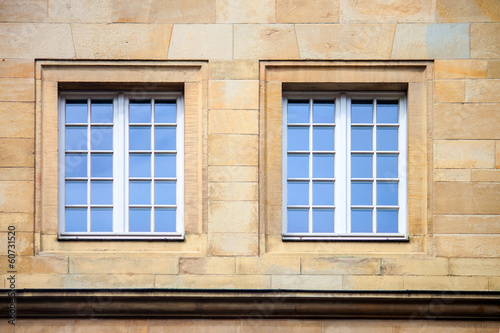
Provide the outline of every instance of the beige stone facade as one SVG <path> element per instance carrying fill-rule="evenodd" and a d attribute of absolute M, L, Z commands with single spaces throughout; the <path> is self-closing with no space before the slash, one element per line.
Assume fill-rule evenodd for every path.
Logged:
<path fill-rule="evenodd" d="M 500 285 L 500 8 L 499 0 L 159 0 L 0 0 L 0 250 L 2 289 L 9 290 L 8 227 L 16 227 L 17 290 L 128 289 L 171 290 L 288 290 L 330 292 L 376 292 L 385 291 L 472 292 L 498 296 Z M 185 100 L 185 241 L 110 240 L 106 241 L 58 240 L 57 109 L 59 88 L 89 84 L 110 89 L 124 86 L 182 90 Z M 281 130 L 282 92 L 289 90 L 378 90 L 405 91 L 408 96 L 408 242 L 284 242 L 281 235 Z M 250 319 L 170 321 L 142 319 L 126 321 L 73 319 L 29 320 L 20 318 L 15 332 L 42 332 L 49 326 L 52 332 L 118 331 L 137 332 L 211 332 L 207 327 L 217 332 L 355 332 L 367 326 L 378 332 L 437 331 L 498 332 L 500 322 L 452 322 L 444 321 L 366 320 L 360 321 L 275 319 L 262 322 Z M 2 318 L 0 331 L 13 332 L 14 328 Z"/>

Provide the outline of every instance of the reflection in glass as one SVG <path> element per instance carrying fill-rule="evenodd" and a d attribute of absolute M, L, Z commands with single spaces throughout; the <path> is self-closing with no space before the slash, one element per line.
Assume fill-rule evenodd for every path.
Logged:
<path fill-rule="evenodd" d="M 287 143 L 287 147 L 288 151 L 305 151 L 309 150 L 309 128 L 304 126 L 305 127 L 292 127 L 288 126 Z"/>
<path fill-rule="evenodd" d="M 113 100 L 101 101 L 97 101 L 91 100 L 91 123 L 113 123 Z"/>
<path fill-rule="evenodd" d="M 66 123 L 87 123 L 88 119 L 87 118 L 87 100 L 66 100 L 66 120 L 65 118 Z"/>
<path fill-rule="evenodd" d="M 313 123 L 334 123 L 335 115 L 335 101 L 333 100 L 328 101 L 318 100 L 313 100 Z"/>
<path fill-rule="evenodd" d="M 308 219 L 309 217 L 309 213 L 308 209 L 288 209 L 287 214 L 287 219 L 288 223 L 287 228 L 287 232 L 292 233 L 305 233 L 309 231 L 309 223 Z"/>
<path fill-rule="evenodd" d="M 351 114 L 351 123 L 373 123 L 373 102 L 370 100 L 353 100 L 351 106 L 352 113 Z"/>
<path fill-rule="evenodd" d="M 91 181 L 91 204 L 113 205 L 113 190 L 112 181 Z"/>
<path fill-rule="evenodd" d="M 382 101 L 378 100 L 377 103 L 377 123 L 398 123 L 398 112 L 399 110 L 398 101 Z"/>
<path fill-rule="evenodd" d="M 313 181 L 313 205 L 334 205 L 334 182 Z"/>
<path fill-rule="evenodd" d="M 129 144 L 130 150 L 151 150 L 151 126 L 131 126 L 129 132 L 130 137 L 129 138 Z"/>
<path fill-rule="evenodd" d="M 172 101 L 155 101 L 155 123 L 176 123 L 176 101 L 174 100 Z"/>
<path fill-rule="evenodd" d="M 176 154 L 155 154 L 155 177 L 176 177 Z"/>
<path fill-rule="evenodd" d="M 372 178 L 373 164 L 372 166 L 373 154 L 351 154 L 351 178 Z"/>
<path fill-rule="evenodd" d="M 87 150 L 87 126 L 70 126 L 72 127 L 67 126 L 65 132 L 66 150 Z"/>
<path fill-rule="evenodd" d="M 372 131 L 372 127 L 354 127 L 354 125 L 351 129 L 351 151 L 371 151 L 373 148 L 372 138 L 373 140 Z"/>
<path fill-rule="evenodd" d="M 309 186 L 308 182 L 298 181 L 288 181 L 287 198 L 288 196 L 288 205 L 309 205 Z"/>
<path fill-rule="evenodd" d="M 65 162 L 65 171 L 66 177 L 87 177 L 87 153 L 82 154 L 78 154 L 66 153 Z"/>
<path fill-rule="evenodd" d="M 91 153 L 91 177 L 113 177 L 113 154 L 101 154 Z"/>
<path fill-rule="evenodd" d="M 155 204 L 160 205 L 176 205 L 176 181 L 155 181 Z"/>
<path fill-rule="evenodd" d="M 66 199 L 65 201 L 66 205 L 87 205 L 87 181 L 66 181 L 65 189 L 65 193 Z"/>
<path fill-rule="evenodd" d="M 287 116 L 288 123 L 309 123 L 309 100 L 289 100 L 288 103 L 288 118 Z"/>
<path fill-rule="evenodd" d="M 313 209 L 313 233 L 334 233 L 334 209 Z"/>
<path fill-rule="evenodd" d="M 382 233 L 398 233 L 398 209 L 377 209 L 377 232 Z"/>
<path fill-rule="evenodd" d="M 148 205 L 151 204 L 151 181 L 130 181 L 129 186 L 129 200 L 131 205 L 138 204 L 144 204 Z"/>
<path fill-rule="evenodd" d="M 377 150 L 382 151 L 398 151 L 398 127 L 377 127 Z"/>
<path fill-rule="evenodd" d="M 151 232 L 151 208 L 130 208 L 129 213 L 129 232 Z"/>
<path fill-rule="evenodd" d="M 313 154 L 313 178 L 334 178 L 334 154 Z"/>
<path fill-rule="evenodd" d="M 372 213 L 372 209 L 352 209 L 351 214 L 351 232 L 356 233 L 365 232 L 369 233 L 373 231 Z"/>
<path fill-rule="evenodd" d="M 287 167 L 287 178 L 309 178 L 309 154 L 288 154 Z"/>
<path fill-rule="evenodd" d="M 87 208 L 65 208 L 65 232 L 87 232 Z"/>
<path fill-rule="evenodd" d="M 313 127 L 313 149 L 321 151 L 334 151 L 334 127 Z"/>
<path fill-rule="evenodd" d="M 155 208 L 155 232 L 176 232 L 176 208 Z"/>
<path fill-rule="evenodd" d="M 151 154 L 135 154 L 131 153 L 129 156 L 129 171 L 130 177 L 151 177 Z"/>
<path fill-rule="evenodd" d="M 351 205 L 372 205 L 373 201 L 372 188 L 372 182 L 364 181 L 351 181 Z"/>
<path fill-rule="evenodd" d="M 176 150 L 176 127 L 155 127 L 155 150 Z"/>
<path fill-rule="evenodd" d="M 398 205 L 398 182 L 377 182 L 377 205 Z"/>
<path fill-rule="evenodd" d="M 398 154 L 377 154 L 377 178 L 398 178 Z"/>
<path fill-rule="evenodd" d="M 91 232 L 113 232 L 113 208 L 91 208 Z"/>
<path fill-rule="evenodd" d="M 91 126 L 91 149 L 96 150 L 113 150 L 113 131 L 111 126 Z"/>
<path fill-rule="evenodd" d="M 139 101 L 135 100 L 130 102 L 129 111 L 130 109 L 129 120 L 130 123 L 151 123 L 151 105 L 150 101 Z"/>

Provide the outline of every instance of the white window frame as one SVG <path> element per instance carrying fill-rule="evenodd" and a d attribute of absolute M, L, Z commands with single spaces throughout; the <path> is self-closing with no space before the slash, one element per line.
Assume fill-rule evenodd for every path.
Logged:
<path fill-rule="evenodd" d="M 364 92 L 283 92 L 282 105 L 282 236 L 283 240 L 403 240 L 408 240 L 407 228 L 408 221 L 407 214 L 407 106 L 406 92 L 390 92 L 366 91 Z M 398 233 L 376 233 L 376 210 L 373 215 L 374 233 L 354 233 L 350 232 L 351 195 L 350 191 L 351 173 L 351 130 L 351 99 L 375 99 L 399 100 L 398 165 Z M 334 194 L 335 200 L 334 233 L 312 233 L 311 206 L 309 204 L 309 233 L 287 233 L 288 224 L 287 217 L 288 208 L 287 203 L 287 160 L 288 148 L 287 131 L 288 125 L 287 121 L 288 99 L 310 100 L 309 112 L 312 113 L 311 106 L 311 100 L 335 100 L 335 132 L 334 136 L 335 146 L 334 177 L 335 185 Z M 377 180 L 376 173 L 376 128 L 377 124 L 374 118 L 373 125 L 373 181 Z M 373 202 L 372 206 L 376 207 L 376 186 L 373 186 Z M 309 186 L 309 199 L 313 187 Z M 376 112 L 372 112 L 375 118 Z"/>
<path fill-rule="evenodd" d="M 129 240 L 160 239 L 184 240 L 184 101 L 182 92 L 156 92 L 144 91 L 139 93 L 135 92 L 107 91 L 66 91 L 59 94 L 58 113 L 59 122 L 58 127 L 59 132 L 58 143 L 58 212 L 59 216 L 58 233 L 58 239 L 105 239 L 114 240 L 125 239 Z M 113 219 L 113 232 L 65 232 L 65 185 L 66 181 L 65 172 L 65 129 L 66 123 L 65 119 L 66 99 L 86 99 L 90 109 L 89 99 L 113 99 Z M 129 100 L 144 100 L 147 99 L 176 99 L 176 105 L 176 177 L 176 232 L 128 232 L 129 220 L 129 184 L 130 180 L 129 173 Z M 152 112 L 151 127 L 151 147 L 154 147 L 154 112 Z M 154 174 L 151 174 L 152 183 L 151 188 L 151 206 L 154 207 Z M 91 152 L 89 131 L 87 134 L 87 155 Z M 87 219 L 87 230 L 89 230 L 90 212 L 89 208 Z M 87 179 L 90 184 L 90 170 L 87 170 Z M 151 216 L 152 229 L 154 225 L 154 212 Z M 152 158 L 151 164 L 152 172 L 154 167 L 154 159 Z M 87 207 L 92 206 L 87 199 Z M 90 132 L 90 120 L 87 124 Z M 151 149 L 151 154 L 157 150 Z M 90 110 L 88 110 L 88 117 L 90 117 Z"/>

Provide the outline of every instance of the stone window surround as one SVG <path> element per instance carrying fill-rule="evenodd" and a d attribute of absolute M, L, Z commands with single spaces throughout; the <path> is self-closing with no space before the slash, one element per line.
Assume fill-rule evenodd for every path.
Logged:
<path fill-rule="evenodd" d="M 259 218 L 260 250 L 263 255 L 351 255 L 368 256 L 414 254 L 429 254 L 431 250 L 432 232 L 431 210 L 432 194 L 432 103 L 433 61 L 261 61 L 260 66 L 260 85 L 259 190 Z M 408 189 L 407 196 L 408 218 L 408 241 L 375 241 L 364 240 L 360 242 L 346 241 L 283 241 L 282 236 L 282 99 L 283 91 L 407 91 L 408 139 Z"/>
<path fill-rule="evenodd" d="M 185 62 L 127 61 L 60 61 L 36 60 L 35 155 L 36 181 L 35 190 L 35 252 L 64 254 L 103 251 L 110 253 L 158 253 L 178 255 L 183 254 L 203 255 L 205 251 L 206 235 L 201 232 L 206 229 L 207 203 L 207 185 L 202 180 L 206 178 L 207 150 L 206 134 L 207 114 L 207 86 L 208 78 L 207 63 L 200 61 Z M 135 91 L 146 90 L 183 90 L 185 109 L 185 150 L 184 154 L 185 194 L 184 198 L 185 204 L 184 218 L 185 238 L 183 242 L 159 242 L 143 240 L 125 241 L 108 240 L 104 241 L 59 241 L 57 237 L 58 227 L 58 96 L 60 88 L 77 89 L 131 89 Z"/>

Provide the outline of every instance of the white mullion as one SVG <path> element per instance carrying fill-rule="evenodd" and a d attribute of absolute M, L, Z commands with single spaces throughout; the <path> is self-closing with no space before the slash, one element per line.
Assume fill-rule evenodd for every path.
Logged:
<path fill-rule="evenodd" d="M 91 151 L 92 153 L 91 144 L 91 98 L 88 98 L 87 101 L 87 232 L 91 232 L 91 179 L 92 181 L 91 172 Z"/>
<path fill-rule="evenodd" d="M 150 161 L 151 183 L 150 182 L 151 189 L 151 193 L 150 226 L 150 232 L 154 232 L 155 220 L 154 218 L 155 212 L 154 206 L 155 202 L 155 180 L 154 175 L 155 167 L 154 169 L 155 153 L 154 139 L 155 125 L 154 110 L 155 106 L 153 97 L 150 100 L 150 111 L 151 133 L 151 144 Z"/>
<path fill-rule="evenodd" d="M 399 100 L 399 115 L 398 142 L 399 146 L 398 148 L 399 152 L 398 157 L 398 191 L 398 204 L 399 208 L 398 217 L 398 233 L 407 235 L 407 162 L 407 111 L 406 107 L 407 103 L 406 97 L 401 97 Z"/>
<path fill-rule="evenodd" d="M 342 150 L 341 159 L 342 173 L 343 179 L 341 180 L 342 186 L 342 192 L 346 198 L 344 204 L 338 208 L 342 208 L 341 216 L 342 220 L 339 227 L 338 233 L 351 233 L 351 157 L 351 99 L 344 94 L 341 94 L 341 121 L 342 137 L 345 139 L 346 145 L 339 145 Z"/>
<path fill-rule="evenodd" d="M 311 97 L 309 100 L 309 126 L 308 124 L 309 132 L 309 216 L 308 227 L 309 233 L 313 233 L 313 219 L 312 221 L 313 216 L 312 212 L 313 200 L 313 170 L 313 126 L 312 116 L 313 110 L 313 100 Z"/>
<path fill-rule="evenodd" d="M 123 204 L 124 200 L 124 188 L 123 188 L 125 180 L 124 169 L 125 163 L 121 163 L 124 159 L 124 134 L 123 136 L 124 126 L 123 122 L 124 116 L 123 117 L 124 110 L 123 95 L 119 95 L 113 98 L 113 117 L 114 121 L 113 128 L 113 202 L 113 232 L 123 232 L 124 230 Z"/>
<path fill-rule="evenodd" d="M 176 231 L 184 235 L 184 133 L 185 129 L 184 124 L 184 118 L 185 114 L 184 109 L 184 100 L 182 96 L 178 96 L 176 99 L 176 118 L 177 122 L 176 129 L 176 196 Z"/>
<path fill-rule="evenodd" d="M 124 142 L 121 146 L 124 169 L 122 172 L 123 180 L 123 192 L 122 203 L 123 222 L 121 225 L 123 232 L 129 232 L 129 195 L 130 197 L 129 188 L 130 183 L 129 178 L 129 133 L 130 127 L 129 123 L 130 111 L 130 102 L 129 98 L 122 95 L 121 100 L 121 107 L 122 107 L 120 115 L 121 115 L 120 121 L 121 121 L 120 127 L 123 128 L 123 138 Z"/>
<path fill-rule="evenodd" d="M 287 158 L 288 154 L 287 139 L 287 132 L 288 126 L 287 122 L 288 106 L 288 98 L 282 98 L 282 230 L 283 234 L 286 234 L 288 230 L 288 223 L 287 214 L 288 210 L 287 203 L 287 185 L 288 181 L 287 172 Z"/>
<path fill-rule="evenodd" d="M 372 167 L 373 177 L 372 194 L 373 206 L 372 215 L 373 213 L 372 220 L 372 232 L 375 233 L 377 232 L 377 159 L 376 161 L 377 155 L 377 128 L 378 130 L 377 123 L 377 111 L 378 113 L 377 99 L 372 99 L 373 111 L 372 115 L 373 117 L 373 142 Z"/>
<path fill-rule="evenodd" d="M 58 179 L 59 182 L 58 187 L 59 190 L 58 195 L 58 205 L 59 221 L 63 221 L 63 223 L 59 223 L 58 230 L 60 235 L 65 232 L 66 228 L 66 222 L 65 213 L 66 209 L 65 194 L 66 176 L 65 178 L 66 160 L 65 138 L 66 124 L 65 113 L 66 105 L 65 107 L 66 102 L 65 98 L 59 96 L 59 120 L 58 127 L 61 137 L 58 143 L 59 172 Z"/>

